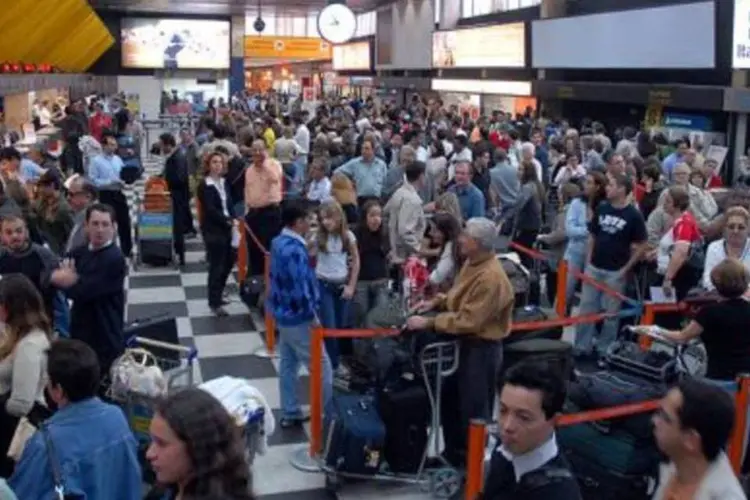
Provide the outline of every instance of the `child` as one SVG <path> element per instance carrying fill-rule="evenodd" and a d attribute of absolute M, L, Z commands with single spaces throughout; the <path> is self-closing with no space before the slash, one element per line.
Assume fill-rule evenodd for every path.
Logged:
<path fill-rule="evenodd" d="M 317 235 L 311 247 L 311 254 L 316 257 L 316 275 L 319 281 L 320 294 L 321 298 L 319 316 L 322 325 L 327 328 L 341 329 L 348 326 L 349 303 L 355 293 L 360 264 L 356 237 L 348 228 L 342 208 L 336 201 L 328 201 L 321 205 L 319 211 L 320 224 L 318 228 Z M 324 342 L 334 370 L 339 376 L 346 376 L 346 371 L 339 363 L 339 340 L 334 338 L 327 338 Z"/>
<path fill-rule="evenodd" d="M 388 255 L 389 251 L 389 241 L 382 218 L 382 207 L 376 199 L 365 202 L 362 212 L 363 216 L 357 228 L 357 239 L 360 265 L 358 281 L 356 286 L 354 326 L 362 326 L 368 313 L 385 300 L 389 275 Z"/>

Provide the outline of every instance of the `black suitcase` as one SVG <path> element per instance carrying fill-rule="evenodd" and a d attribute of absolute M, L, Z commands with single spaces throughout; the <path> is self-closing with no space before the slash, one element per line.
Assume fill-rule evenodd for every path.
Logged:
<path fill-rule="evenodd" d="M 572 375 L 573 366 L 572 345 L 565 341 L 540 338 L 534 339 L 523 340 L 504 345 L 503 350 L 503 358 L 502 369 L 503 373 L 521 361 L 528 360 L 551 363 L 555 368 L 564 380 L 569 380 Z"/>
<path fill-rule="evenodd" d="M 174 263 L 173 244 L 171 239 L 168 240 L 140 240 L 139 245 L 139 258 L 142 263 L 156 267 L 164 267 Z"/>
<path fill-rule="evenodd" d="M 428 397 L 424 386 L 420 383 L 406 383 L 398 386 L 384 388 L 378 395 L 378 410 L 386 429 L 386 434 L 384 448 L 384 457 L 391 472 L 402 473 L 416 473 L 420 464 L 427 446 L 428 437 L 427 428 L 431 417 Z"/>
<path fill-rule="evenodd" d="M 365 396 L 345 394 L 341 394 L 333 396 L 331 417 L 327 425 L 326 445 L 324 455 L 326 465 L 337 472 L 360 474 L 374 474 L 379 471 L 383 457 L 383 450 L 386 437 L 385 426 L 378 413 L 375 399 L 371 396 Z"/>
<path fill-rule="evenodd" d="M 552 309 L 535 306 L 516 307 L 513 312 L 513 323 L 537 322 L 558 319 L 556 312 Z M 528 330 L 513 332 L 503 340 L 505 346 L 514 342 L 536 338 L 540 338 L 556 340 L 562 339 L 563 333 L 563 326 L 556 326 L 558 327 L 545 328 L 538 330 Z"/>
<path fill-rule="evenodd" d="M 133 337 L 140 337 L 163 342 L 170 344 L 180 344 L 177 325 L 175 316 L 165 313 L 143 318 L 137 318 L 128 322 L 125 326 L 123 332 L 126 341 Z M 180 361 L 179 353 L 173 350 L 160 349 L 148 346 L 147 350 L 156 357 L 176 362 Z"/>

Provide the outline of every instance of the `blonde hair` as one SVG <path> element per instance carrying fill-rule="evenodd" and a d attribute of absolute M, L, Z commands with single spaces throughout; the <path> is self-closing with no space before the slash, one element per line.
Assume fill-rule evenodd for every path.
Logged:
<path fill-rule="evenodd" d="M 442 211 L 451 214 L 458 220 L 461 225 L 463 225 L 463 218 L 459 202 L 457 196 L 451 192 L 445 192 L 439 195 L 435 201 L 435 207 L 436 211 Z"/>
<path fill-rule="evenodd" d="M 348 240 L 348 226 L 346 223 L 346 218 L 342 207 L 337 201 L 328 201 L 320 205 L 318 212 L 318 216 L 320 221 L 317 233 L 317 245 L 319 250 L 323 252 L 327 252 L 327 245 L 329 236 L 337 236 L 341 239 L 343 248 L 346 251 L 350 242 Z M 338 219 L 339 227 L 333 232 L 329 233 L 323 223 L 323 218 L 329 218 Z"/>
<path fill-rule="evenodd" d="M 734 206 L 727 209 L 725 215 L 725 220 L 727 220 L 731 217 L 740 217 L 745 220 L 746 224 L 750 224 L 750 211 L 741 206 Z"/>

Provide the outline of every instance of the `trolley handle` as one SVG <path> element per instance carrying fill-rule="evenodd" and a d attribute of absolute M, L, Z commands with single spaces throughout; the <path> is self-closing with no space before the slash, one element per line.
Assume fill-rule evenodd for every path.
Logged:
<path fill-rule="evenodd" d="M 129 349 L 138 345 L 163 349 L 185 354 L 187 355 L 188 362 L 191 363 L 198 357 L 198 350 L 194 347 L 189 347 L 178 344 L 174 344 L 147 338 L 146 337 L 132 336 L 126 340 L 126 345 Z"/>

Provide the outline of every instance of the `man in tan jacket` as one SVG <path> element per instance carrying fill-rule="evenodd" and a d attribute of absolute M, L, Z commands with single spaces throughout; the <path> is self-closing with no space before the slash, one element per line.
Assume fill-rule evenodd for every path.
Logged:
<path fill-rule="evenodd" d="M 445 446 L 444 458 L 453 465 L 459 467 L 465 465 L 468 427 L 471 419 L 491 420 L 493 413 L 495 379 L 502 361 L 502 340 L 510 333 L 512 313 L 514 304 L 514 290 L 494 252 L 495 226 L 491 220 L 484 218 L 473 218 L 467 221 L 465 229 L 459 239 L 460 251 L 465 258 L 465 262 L 449 292 L 421 305 L 417 312 L 438 311 L 434 317 L 412 316 L 407 321 L 407 328 L 411 330 L 433 330 L 439 333 L 456 335 L 460 343 L 460 357 L 458 372 L 444 383 L 441 413 Z"/>

